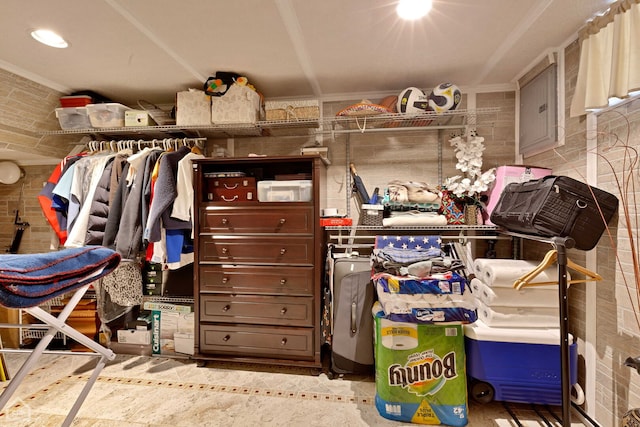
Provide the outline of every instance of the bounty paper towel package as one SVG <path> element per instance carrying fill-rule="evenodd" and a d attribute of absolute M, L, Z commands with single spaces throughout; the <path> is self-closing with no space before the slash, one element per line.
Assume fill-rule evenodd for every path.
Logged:
<path fill-rule="evenodd" d="M 412 423 L 457 426 L 464 426 L 468 423 L 467 408 L 467 391 L 464 335 L 461 324 L 420 324 L 405 322 L 397 322 L 386 319 L 380 305 L 376 303 L 373 309 L 375 321 L 376 408 L 381 416 L 393 420 Z"/>

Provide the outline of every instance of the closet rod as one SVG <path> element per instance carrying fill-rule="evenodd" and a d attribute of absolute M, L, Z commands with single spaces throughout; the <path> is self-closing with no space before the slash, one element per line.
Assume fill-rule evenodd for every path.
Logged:
<path fill-rule="evenodd" d="M 136 139 L 130 139 L 108 140 L 93 140 L 88 143 L 108 144 L 122 142 L 120 143 L 129 142 L 139 144 L 152 144 L 160 145 L 164 143 L 185 143 L 195 143 L 202 142 L 207 140 L 207 138 L 201 137 L 187 137 L 183 138 L 168 138 L 148 140 Z"/>
<path fill-rule="evenodd" d="M 490 240 L 511 240 L 511 238 L 507 236 L 498 236 L 476 235 L 478 236 L 470 235 L 438 235 L 442 239 L 451 240 L 455 240 L 463 238 L 466 239 L 479 239 Z M 361 235 L 329 235 L 330 240 L 349 240 L 353 239 L 374 240 L 376 236 L 370 235 L 371 236 Z"/>

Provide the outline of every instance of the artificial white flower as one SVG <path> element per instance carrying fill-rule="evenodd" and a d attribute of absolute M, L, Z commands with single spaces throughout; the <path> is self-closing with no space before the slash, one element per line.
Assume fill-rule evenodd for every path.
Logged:
<path fill-rule="evenodd" d="M 473 135 L 464 140 L 459 135 L 449 140 L 451 146 L 455 147 L 455 153 L 457 161 L 456 168 L 465 174 L 465 176 L 455 176 L 447 179 L 445 183 L 446 188 L 458 197 L 472 197 L 483 192 L 488 190 L 489 186 L 495 179 L 495 167 L 483 173 L 481 169 L 483 164 L 484 138 Z"/>

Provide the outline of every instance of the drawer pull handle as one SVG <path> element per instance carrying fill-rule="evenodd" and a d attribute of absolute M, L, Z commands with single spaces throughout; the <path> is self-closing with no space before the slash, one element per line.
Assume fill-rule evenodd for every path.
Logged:
<path fill-rule="evenodd" d="M 226 312 L 231 308 L 230 305 L 229 306 L 228 304 L 224 306 L 222 310 L 224 312 Z"/>
<path fill-rule="evenodd" d="M 223 341 L 225 341 L 225 342 L 229 340 L 230 339 L 230 335 L 225 335 L 227 336 L 223 337 Z"/>
<path fill-rule="evenodd" d="M 222 283 L 224 284 L 228 283 L 229 279 L 228 277 L 223 277 L 222 279 Z"/>
<path fill-rule="evenodd" d="M 287 248 L 281 248 L 280 250 L 280 254 L 283 255 L 285 254 L 287 250 L 285 249 Z"/>
<path fill-rule="evenodd" d="M 221 251 L 223 254 L 227 254 L 228 252 L 228 248 L 224 247 L 223 247 Z"/>
<path fill-rule="evenodd" d="M 282 315 L 286 314 L 287 310 L 286 306 L 285 308 L 284 306 L 281 310 L 281 315 Z"/>
<path fill-rule="evenodd" d="M 282 225 L 286 223 L 286 219 L 285 218 L 281 218 L 279 221 L 280 225 Z"/>
<path fill-rule="evenodd" d="M 228 202 L 234 201 L 238 199 L 238 195 L 236 195 L 232 198 L 227 199 L 225 196 L 221 196 L 222 200 Z"/>
<path fill-rule="evenodd" d="M 287 283 L 287 279 L 284 278 L 280 280 L 280 284 L 283 285 Z"/>
<path fill-rule="evenodd" d="M 225 183 L 224 185 L 225 189 L 231 190 L 234 189 L 238 188 L 239 184 L 237 182 L 236 184 L 231 186 Z"/>
<path fill-rule="evenodd" d="M 281 345 L 284 346 L 285 346 L 287 342 L 287 338 L 286 337 L 281 340 Z"/>
<path fill-rule="evenodd" d="M 228 220 L 227 218 L 223 218 L 221 221 L 223 225 L 227 225 L 228 224 Z"/>

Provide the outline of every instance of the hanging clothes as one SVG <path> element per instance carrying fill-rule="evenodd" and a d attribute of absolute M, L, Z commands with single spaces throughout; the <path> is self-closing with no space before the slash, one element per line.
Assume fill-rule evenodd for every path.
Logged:
<path fill-rule="evenodd" d="M 73 163 L 80 159 L 83 155 L 65 157 L 54 169 L 37 198 L 44 216 L 58 238 L 60 244 L 65 244 L 67 237 L 67 216 L 65 212 L 53 208 L 53 190 L 60 179 L 63 171 L 67 163 Z"/>
<path fill-rule="evenodd" d="M 125 162 L 122 169 L 122 174 L 112 201 L 110 202 L 108 215 L 103 238 L 102 245 L 115 250 L 116 244 L 115 244 L 118 232 L 121 217 L 128 194 L 129 189 L 124 178 L 126 175 L 129 163 Z"/>
<path fill-rule="evenodd" d="M 160 159 L 158 176 L 153 190 L 154 194 L 151 205 L 147 225 L 143 237 L 150 242 L 158 242 L 162 239 L 161 230 L 165 229 L 166 249 L 166 261 L 170 269 L 176 269 L 193 262 L 193 243 L 191 237 L 192 226 L 191 221 L 184 221 L 171 217 L 174 201 L 178 198 L 177 181 L 178 162 L 192 151 L 187 147 L 183 146 L 174 151 L 167 153 Z"/>
<path fill-rule="evenodd" d="M 103 171 L 102 175 L 97 184 L 92 200 L 88 202 L 90 205 L 84 241 L 84 245 L 98 245 L 102 243 L 109 210 L 109 197 L 114 156 L 108 162 Z"/>
<path fill-rule="evenodd" d="M 142 237 L 143 231 L 142 227 L 143 191 L 145 176 L 150 173 L 149 166 L 155 163 L 156 160 L 162 153 L 161 149 L 155 148 L 141 151 L 128 159 L 129 166 L 128 170 L 127 179 L 122 179 L 121 184 L 127 187 L 127 195 L 122 212 L 120 213 L 119 224 L 115 241 L 116 250 L 124 259 L 134 259 L 138 257 L 143 247 L 143 242 Z M 132 173 L 131 168 L 137 169 Z"/>
<path fill-rule="evenodd" d="M 108 163 L 113 160 L 115 153 L 102 153 L 92 156 L 88 156 L 82 159 L 77 162 L 74 177 L 81 172 L 80 164 L 87 167 L 87 176 L 73 182 L 79 185 L 72 184 L 71 200 L 76 203 L 70 203 L 70 207 L 75 204 L 79 207 L 79 211 L 68 232 L 67 240 L 64 245 L 67 247 L 77 247 L 84 246 L 92 203 L 99 182 L 102 177 L 105 168 Z"/>
<path fill-rule="evenodd" d="M 176 187 L 177 189 L 177 196 L 171 212 L 171 217 L 184 221 L 189 221 L 193 224 L 194 193 L 193 190 L 193 159 L 204 158 L 205 156 L 197 152 L 191 151 L 178 162 L 177 179 Z M 191 238 L 193 238 L 193 225 L 192 228 Z"/>

